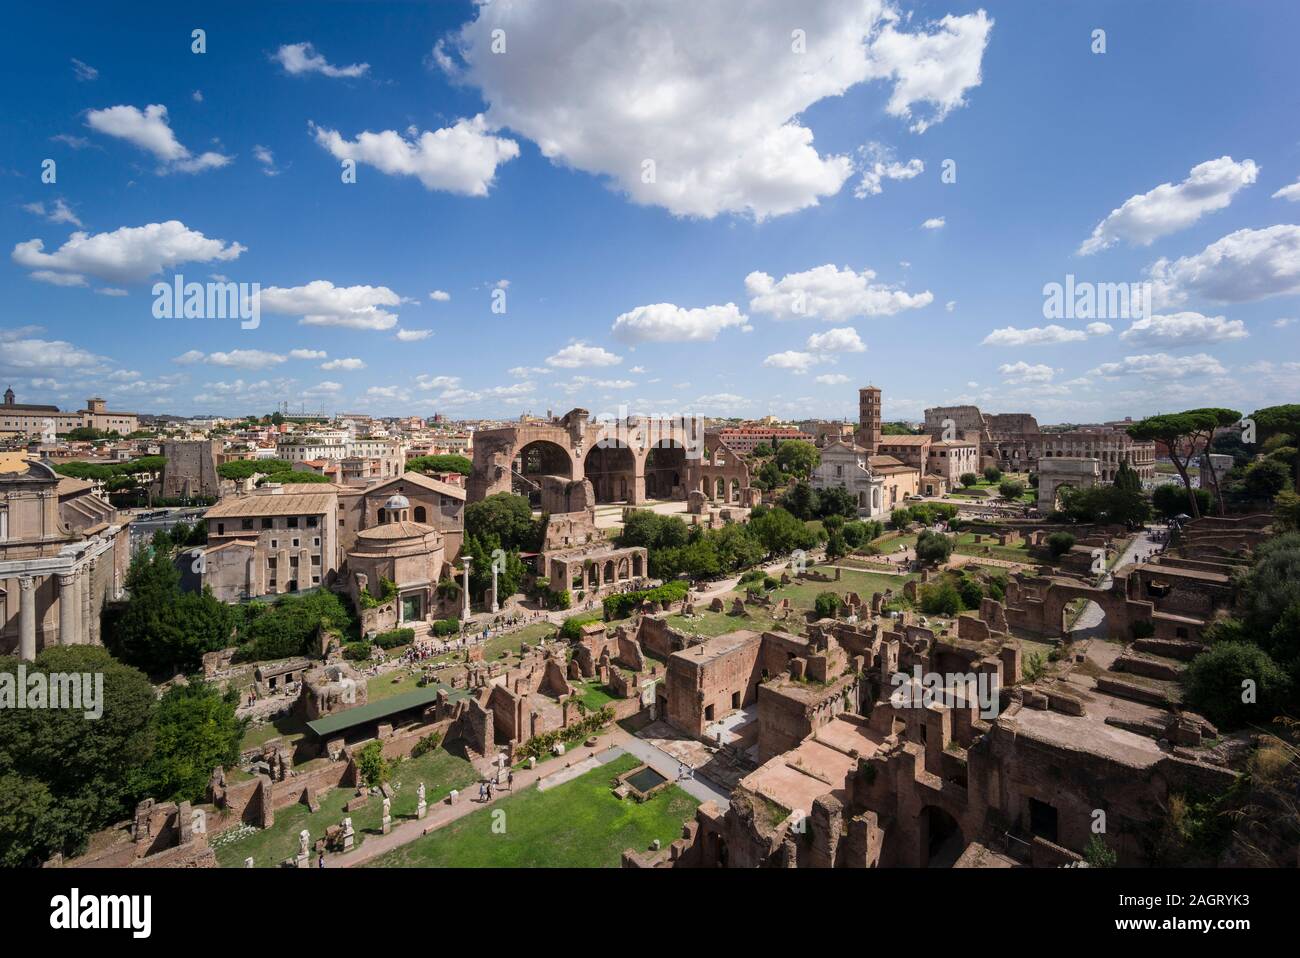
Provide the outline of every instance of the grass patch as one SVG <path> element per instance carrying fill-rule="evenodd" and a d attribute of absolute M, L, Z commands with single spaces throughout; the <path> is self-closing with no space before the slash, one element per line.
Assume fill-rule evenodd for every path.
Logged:
<path fill-rule="evenodd" d="M 655 838 L 666 845 L 680 836 L 683 821 L 693 817 L 698 801 L 676 786 L 669 786 L 644 803 L 617 799 L 610 791 L 613 778 L 642 764 L 635 756 L 623 755 L 611 762 L 545 792 L 531 788 L 472 813 L 375 860 L 376 867 L 618 867 L 625 848 L 645 850 Z M 493 832 L 493 812 L 504 812 L 505 833 Z"/>
<path fill-rule="evenodd" d="M 241 752 L 260 747 L 273 739 L 281 738 L 291 747 L 307 733 L 305 723 L 293 712 L 277 717 L 262 725 L 249 727 L 242 738 L 240 748 Z"/>

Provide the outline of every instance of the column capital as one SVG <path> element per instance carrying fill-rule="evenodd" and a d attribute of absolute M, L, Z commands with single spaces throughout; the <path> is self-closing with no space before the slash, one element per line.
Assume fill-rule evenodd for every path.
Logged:
<path fill-rule="evenodd" d="M 19 583 L 20 589 L 24 592 L 29 592 L 35 587 L 35 577 L 28 575 L 19 576 Z"/>

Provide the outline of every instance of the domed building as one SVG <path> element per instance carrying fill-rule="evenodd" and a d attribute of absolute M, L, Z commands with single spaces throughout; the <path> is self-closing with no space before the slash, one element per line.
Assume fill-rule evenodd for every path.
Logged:
<path fill-rule="evenodd" d="M 387 499 L 380 513 L 384 520 L 378 525 L 358 531 L 354 543 L 347 553 L 347 567 L 350 573 L 354 599 L 358 599 L 363 588 L 376 599 L 384 599 L 384 580 L 391 581 L 396 586 L 393 608 L 387 600 L 380 606 L 367 610 L 359 600 L 356 604 L 363 616 L 363 627 L 384 629 L 427 619 L 436 604 L 435 590 L 446 565 L 443 534 L 433 526 L 410 520 L 411 504 L 405 496 L 399 493 Z"/>

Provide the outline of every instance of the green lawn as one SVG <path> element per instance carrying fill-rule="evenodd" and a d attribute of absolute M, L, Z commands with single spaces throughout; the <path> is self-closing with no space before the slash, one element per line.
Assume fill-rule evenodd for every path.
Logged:
<path fill-rule="evenodd" d="M 771 593 L 775 601 L 788 597 L 796 608 L 812 610 L 817 595 L 825 591 L 832 591 L 841 594 L 852 591 L 857 593 L 867 602 L 873 593 L 892 589 L 900 592 L 907 580 L 918 577 L 914 574 L 903 576 L 869 572 L 861 572 L 845 569 L 839 581 L 823 582 L 809 580 L 801 583 L 793 579 L 790 585 L 780 587 Z M 810 570 L 828 574 L 833 578 L 835 570 L 827 566 L 817 566 Z"/>
<path fill-rule="evenodd" d="M 305 723 L 295 714 L 291 713 L 276 718 L 269 722 L 259 726 L 250 726 L 246 731 L 240 745 L 241 752 L 254 748 L 258 748 L 274 738 L 283 738 L 287 744 L 292 745 L 302 738 L 306 733 Z"/>
<path fill-rule="evenodd" d="M 571 781 L 542 792 L 532 787 L 470 814 L 375 860 L 378 867 L 618 867 L 624 849 L 646 850 L 655 838 L 667 845 L 680 836 L 683 822 L 693 817 L 698 801 L 674 785 L 668 787 L 643 804 L 616 798 L 611 791 L 612 778 L 641 764 L 634 756 L 624 755 Z M 504 833 L 492 831 L 496 821 L 504 821 Z"/>
<path fill-rule="evenodd" d="M 1015 546 L 1002 546 L 993 541 L 989 535 L 981 533 L 982 540 L 979 544 L 974 541 L 976 532 L 962 532 L 955 538 L 955 551 L 962 554 L 977 556 L 984 556 L 1018 562 L 1029 562 L 1028 545 L 1023 539 Z"/>
<path fill-rule="evenodd" d="M 581 683 L 576 683 L 579 692 L 578 699 L 590 710 L 595 711 L 616 700 L 608 693 L 598 680 L 589 680 Z"/>
<path fill-rule="evenodd" d="M 413 691 L 418 688 L 419 673 L 406 666 L 402 666 L 385 673 L 370 677 L 367 681 L 367 693 L 369 702 L 377 701 L 400 694 Z"/>
<path fill-rule="evenodd" d="M 276 811 L 274 824 L 268 829 L 256 831 L 238 840 L 219 844 L 215 850 L 219 867 L 242 867 L 244 858 L 254 857 L 256 867 L 276 867 L 283 859 L 297 855 L 298 834 L 304 827 L 310 832 L 312 843 L 324 836 L 326 827 L 340 824 L 345 816 L 344 805 L 355 796 L 352 788 L 335 788 L 319 796 L 320 810 L 314 813 L 301 803 Z M 414 817 L 417 804 L 417 786 L 422 780 L 425 784 L 427 801 L 432 805 L 443 799 L 452 788 L 463 789 L 480 779 L 478 774 L 466 759 L 440 748 L 414 759 L 400 762 L 394 770 L 391 781 L 397 789 L 391 804 L 391 813 L 395 822 Z M 351 814 L 358 844 L 363 843 L 367 834 L 379 834 L 382 814 L 382 798 L 371 797 L 366 807 Z"/>

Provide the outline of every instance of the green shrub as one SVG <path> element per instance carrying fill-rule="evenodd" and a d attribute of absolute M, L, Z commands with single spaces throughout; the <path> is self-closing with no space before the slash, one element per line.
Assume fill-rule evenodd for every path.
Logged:
<path fill-rule="evenodd" d="M 344 658 L 353 661 L 365 661 L 369 659 L 372 653 L 373 646 L 368 641 L 358 641 L 356 642 L 350 642 L 344 645 L 342 650 Z"/>
<path fill-rule="evenodd" d="M 442 738 L 441 733 L 435 731 L 421 738 L 412 749 L 411 754 L 411 758 L 417 758 L 429 752 L 434 750 L 441 744 Z"/>
<path fill-rule="evenodd" d="M 653 589 L 636 591 L 612 595 L 605 598 L 602 604 L 606 621 L 627 617 L 644 601 L 648 600 L 657 603 L 665 601 L 673 602 L 682 600 L 689 592 L 689 584 L 684 580 L 673 580 Z"/>
<path fill-rule="evenodd" d="M 377 634 L 373 639 L 373 644 L 385 650 L 411 644 L 416 636 L 413 628 L 399 628 Z"/>
<path fill-rule="evenodd" d="M 944 579 L 938 582 L 930 583 L 921 587 L 921 608 L 926 614 L 935 615 L 956 616 L 962 609 L 962 599 L 958 590 L 949 579 Z"/>
<path fill-rule="evenodd" d="M 455 617 L 439 620 L 433 623 L 431 630 L 433 635 L 441 637 L 457 634 L 460 630 L 460 623 L 459 619 Z"/>
<path fill-rule="evenodd" d="M 816 596 L 814 604 L 814 610 L 818 619 L 837 618 L 841 603 L 840 597 L 833 591 L 823 591 Z"/>
<path fill-rule="evenodd" d="M 558 633 L 561 638 L 570 641 L 575 641 L 581 638 L 582 632 L 582 627 L 591 623 L 600 621 L 600 617 L 595 614 L 582 614 L 568 617 L 560 627 Z"/>
<path fill-rule="evenodd" d="M 1237 728 L 1250 724 L 1266 727 L 1277 714 L 1286 698 L 1290 683 L 1288 677 L 1266 652 L 1253 643 L 1225 641 L 1217 643 L 1191 661 L 1183 675 L 1187 703 L 1221 728 Z M 1244 701 L 1248 681 L 1254 689 L 1253 701 Z"/>
<path fill-rule="evenodd" d="M 1077 541 L 1071 533 L 1062 531 L 1051 533 L 1047 538 L 1047 543 L 1050 553 L 1054 558 L 1058 558 L 1071 550 Z"/>

